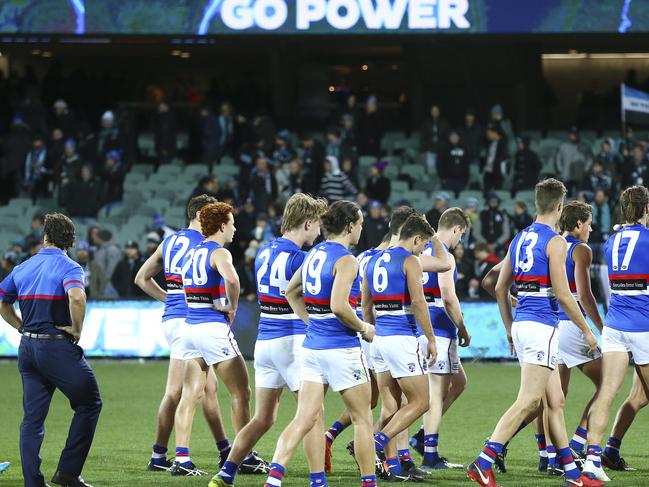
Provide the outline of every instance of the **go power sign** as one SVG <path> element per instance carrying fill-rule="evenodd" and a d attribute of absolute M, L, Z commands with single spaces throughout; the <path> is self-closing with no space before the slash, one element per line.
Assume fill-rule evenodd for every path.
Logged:
<path fill-rule="evenodd" d="M 469 18 L 469 0 L 220 0 L 213 0 L 211 6 L 206 7 L 200 34 L 251 31 L 257 32 L 310 33 L 376 33 L 376 31 L 394 31 L 403 32 L 430 30 L 464 30 L 472 28 Z"/>

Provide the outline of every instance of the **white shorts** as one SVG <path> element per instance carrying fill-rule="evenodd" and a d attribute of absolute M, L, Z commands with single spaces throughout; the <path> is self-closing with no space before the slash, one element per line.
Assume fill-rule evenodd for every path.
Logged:
<path fill-rule="evenodd" d="M 414 336 L 400 335 L 392 335 L 388 336 L 375 336 L 372 343 L 373 361 L 375 368 L 375 372 L 388 372 L 395 379 L 426 374 L 426 360 L 424 354 L 421 349 L 418 339 Z"/>
<path fill-rule="evenodd" d="M 225 361 L 229 360 L 241 355 L 237 342 L 233 335 L 229 326 L 223 323 L 203 323 L 199 324 L 184 324 L 181 343 L 184 350 L 184 354 L 183 358 L 186 360 L 190 359 L 201 358 L 210 366 Z"/>
<path fill-rule="evenodd" d="M 359 338 L 360 340 L 361 347 L 363 351 L 366 362 L 367 368 L 371 370 L 374 370 L 373 361 L 372 363 L 371 349 L 372 343 L 368 342 L 361 338 Z"/>
<path fill-rule="evenodd" d="M 370 378 L 363 352 L 360 347 L 318 350 L 303 348 L 301 354 L 301 381 L 308 381 L 323 384 L 329 384 L 332 390 L 338 392 L 368 382 Z"/>
<path fill-rule="evenodd" d="M 292 391 L 299 391 L 300 381 L 300 376 L 302 345 L 306 335 L 300 334 L 265 340 L 256 340 L 254 355 L 255 381 L 255 386 L 264 388 L 277 389 L 287 387 Z"/>
<path fill-rule="evenodd" d="M 168 344 L 170 351 L 170 359 L 175 359 L 180 360 L 184 359 L 184 351 L 182 347 L 182 333 L 185 323 L 185 318 L 172 318 L 162 322 L 162 329 Z"/>
<path fill-rule="evenodd" d="M 589 348 L 582 331 L 570 320 L 560 320 L 558 328 L 559 334 L 558 348 L 559 352 L 558 360 L 558 364 L 562 364 L 569 368 L 572 368 L 597 359 L 601 357 L 601 353 L 597 351 L 591 354 L 588 352 Z"/>
<path fill-rule="evenodd" d="M 514 347 L 520 364 L 526 363 L 543 366 L 554 369 L 557 363 L 558 357 L 558 329 L 552 326 L 532 321 L 519 321 L 512 324 L 512 335 Z"/>
<path fill-rule="evenodd" d="M 613 352 L 630 352 L 636 365 L 643 365 L 649 364 L 649 332 L 628 332 L 622 331 L 605 326 L 602 335 L 602 353 Z"/>
<path fill-rule="evenodd" d="M 460 365 L 460 360 L 458 348 L 459 341 L 458 338 L 451 339 L 451 338 L 435 336 L 437 354 L 437 358 L 435 363 L 429 366 L 427 372 L 431 374 L 455 374 L 459 373 Z M 427 353 L 428 340 L 425 335 L 420 335 L 419 342 L 424 355 Z"/>

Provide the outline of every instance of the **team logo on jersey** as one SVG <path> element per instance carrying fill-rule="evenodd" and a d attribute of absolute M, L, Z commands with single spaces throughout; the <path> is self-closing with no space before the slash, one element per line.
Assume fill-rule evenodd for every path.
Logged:
<path fill-rule="evenodd" d="M 362 376 L 362 373 L 360 369 L 354 369 L 352 372 L 352 374 L 355 380 L 361 380 Z"/>
<path fill-rule="evenodd" d="M 556 356 L 552 356 L 550 360 L 550 361 L 552 365 L 556 365 L 557 361 L 557 357 Z"/>
<path fill-rule="evenodd" d="M 230 354 L 230 349 L 226 347 L 223 347 L 222 349 L 222 353 L 227 356 Z"/>
<path fill-rule="evenodd" d="M 537 361 L 543 361 L 545 357 L 545 352 L 543 351 L 538 351 L 536 357 Z"/>
<path fill-rule="evenodd" d="M 437 362 L 437 368 L 441 370 L 444 370 L 446 367 L 446 361 L 442 360 Z"/>
<path fill-rule="evenodd" d="M 410 372 L 414 372 L 416 367 L 414 363 L 410 362 L 412 363 L 408 363 L 407 367 Z"/>

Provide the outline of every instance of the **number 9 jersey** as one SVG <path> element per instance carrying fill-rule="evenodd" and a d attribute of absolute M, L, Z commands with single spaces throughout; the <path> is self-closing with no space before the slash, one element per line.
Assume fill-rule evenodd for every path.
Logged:
<path fill-rule="evenodd" d="M 306 325 L 293 311 L 286 299 L 285 293 L 289 282 L 293 275 L 303 263 L 306 253 L 291 240 L 281 237 L 270 242 L 259 251 L 255 260 L 255 271 L 259 306 L 261 311 L 258 334 L 258 340 L 268 340 L 281 337 L 306 333 Z"/>
<path fill-rule="evenodd" d="M 605 321 L 605 327 L 625 332 L 649 332 L 649 290 L 647 284 L 649 280 L 649 230 L 641 224 L 625 226 L 608 239 L 604 246 L 611 292 L 611 299 Z"/>
<path fill-rule="evenodd" d="M 518 233 L 510 245 L 509 250 L 513 276 L 518 296 L 518 306 L 515 313 L 515 322 L 534 322 L 557 327 L 559 307 L 552 285 L 550 276 L 549 259 L 547 255 L 547 247 L 552 238 L 558 235 L 547 225 L 536 222 L 530 226 Z"/>

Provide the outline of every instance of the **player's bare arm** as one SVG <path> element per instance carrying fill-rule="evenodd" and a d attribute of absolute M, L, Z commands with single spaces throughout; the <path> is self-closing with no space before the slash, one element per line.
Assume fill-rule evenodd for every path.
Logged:
<path fill-rule="evenodd" d="M 362 284 L 362 311 L 363 319 L 368 323 L 374 325 L 376 322 L 376 315 L 375 311 L 373 298 L 371 294 L 370 283 L 364 277 Z"/>
<path fill-rule="evenodd" d="M 570 291 L 568 283 L 566 270 L 567 246 L 564 238 L 560 236 L 555 236 L 550 241 L 547 247 L 547 254 L 549 262 L 550 273 L 550 277 L 556 297 L 560 305 L 572 322 L 578 326 L 584 335 L 585 339 L 589 346 L 590 353 L 597 349 L 597 340 L 591 330 L 582 314 L 576 301 Z"/>
<path fill-rule="evenodd" d="M 304 323 L 309 324 L 309 317 L 303 297 L 302 280 L 302 265 L 293 275 L 286 289 L 285 294 L 287 301 L 293 310 L 300 318 Z"/>
<path fill-rule="evenodd" d="M 603 322 L 600 315 L 595 298 L 592 292 L 590 277 L 590 268 L 592 261 L 592 250 L 586 244 L 581 244 L 576 246 L 573 252 L 573 258 L 575 262 L 575 279 L 578 297 L 581 304 L 589 317 L 601 333 L 603 329 Z"/>
<path fill-rule="evenodd" d="M 240 291 L 240 283 L 238 275 L 234 267 L 231 254 L 227 249 L 220 248 L 212 252 L 210 265 L 223 277 L 224 281 L 227 299 L 228 304 L 219 310 L 228 313 L 230 324 L 233 320 L 238 306 Z"/>
<path fill-rule="evenodd" d="M 137 273 L 135 279 L 135 284 L 143 290 L 148 296 L 161 302 L 165 302 L 167 296 L 166 291 L 162 289 L 154 279 L 154 277 L 162 271 L 162 242 L 156 250 L 144 263 Z"/>
<path fill-rule="evenodd" d="M 513 282 L 513 276 L 511 266 L 510 249 L 502 263 L 502 265 L 495 288 L 495 292 L 500 312 L 507 334 L 507 338 L 510 344 L 510 351 L 513 355 L 513 345 L 511 333 L 513 318 L 511 303 L 509 298 L 511 286 Z"/>
<path fill-rule="evenodd" d="M 333 314 L 346 326 L 356 331 L 360 332 L 362 337 L 368 341 L 372 341 L 374 334 L 374 326 L 359 319 L 349 303 L 349 296 L 354 281 L 358 274 L 358 263 L 352 255 L 346 255 L 338 260 L 334 267 L 334 280 L 331 301 L 331 309 Z"/>
<path fill-rule="evenodd" d="M 501 262 L 492 267 L 485 276 L 482 281 L 481 284 L 482 289 L 486 291 L 489 295 L 496 299 L 495 289 L 499 274 L 502 268 L 503 262 Z M 510 295 L 510 299 L 512 307 L 517 307 L 518 301 L 516 297 Z"/>
<path fill-rule="evenodd" d="M 69 310 L 72 324 L 69 326 L 57 326 L 56 328 L 71 335 L 78 341 L 82 332 L 86 309 L 86 297 L 85 290 L 78 287 L 73 287 L 68 292 Z"/>
<path fill-rule="evenodd" d="M 438 275 L 441 297 L 445 310 L 455 325 L 458 329 L 459 346 L 465 347 L 470 345 L 471 337 L 465 325 L 460 303 L 455 290 L 454 274 L 456 265 L 453 258 L 451 265 L 451 269 Z"/>
<path fill-rule="evenodd" d="M 428 340 L 428 344 L 427 357 L 431 363 L 435 362 L 437 357 L 436 344 L 428 307 L 423 290 L 422 284 L 422 266 L 419 258 L 415 256 L 411 256 L 406 259 L 404 263 L 404 269 L 407 280 L 407 284 L 411 302 L 411 308 L 417 321 Z"/>
<path fill-rule="evenodd" d="M 452 255 L 447 252 L 442 242 L 434 235 L 431 239 L 434 255 L 423 255 L 419 256 L 421 262 L 422 270 L 426 272 L 437 272 L 439 273 L 448 271 L 451 267 L 451 262 L 453 259 Z"/>

